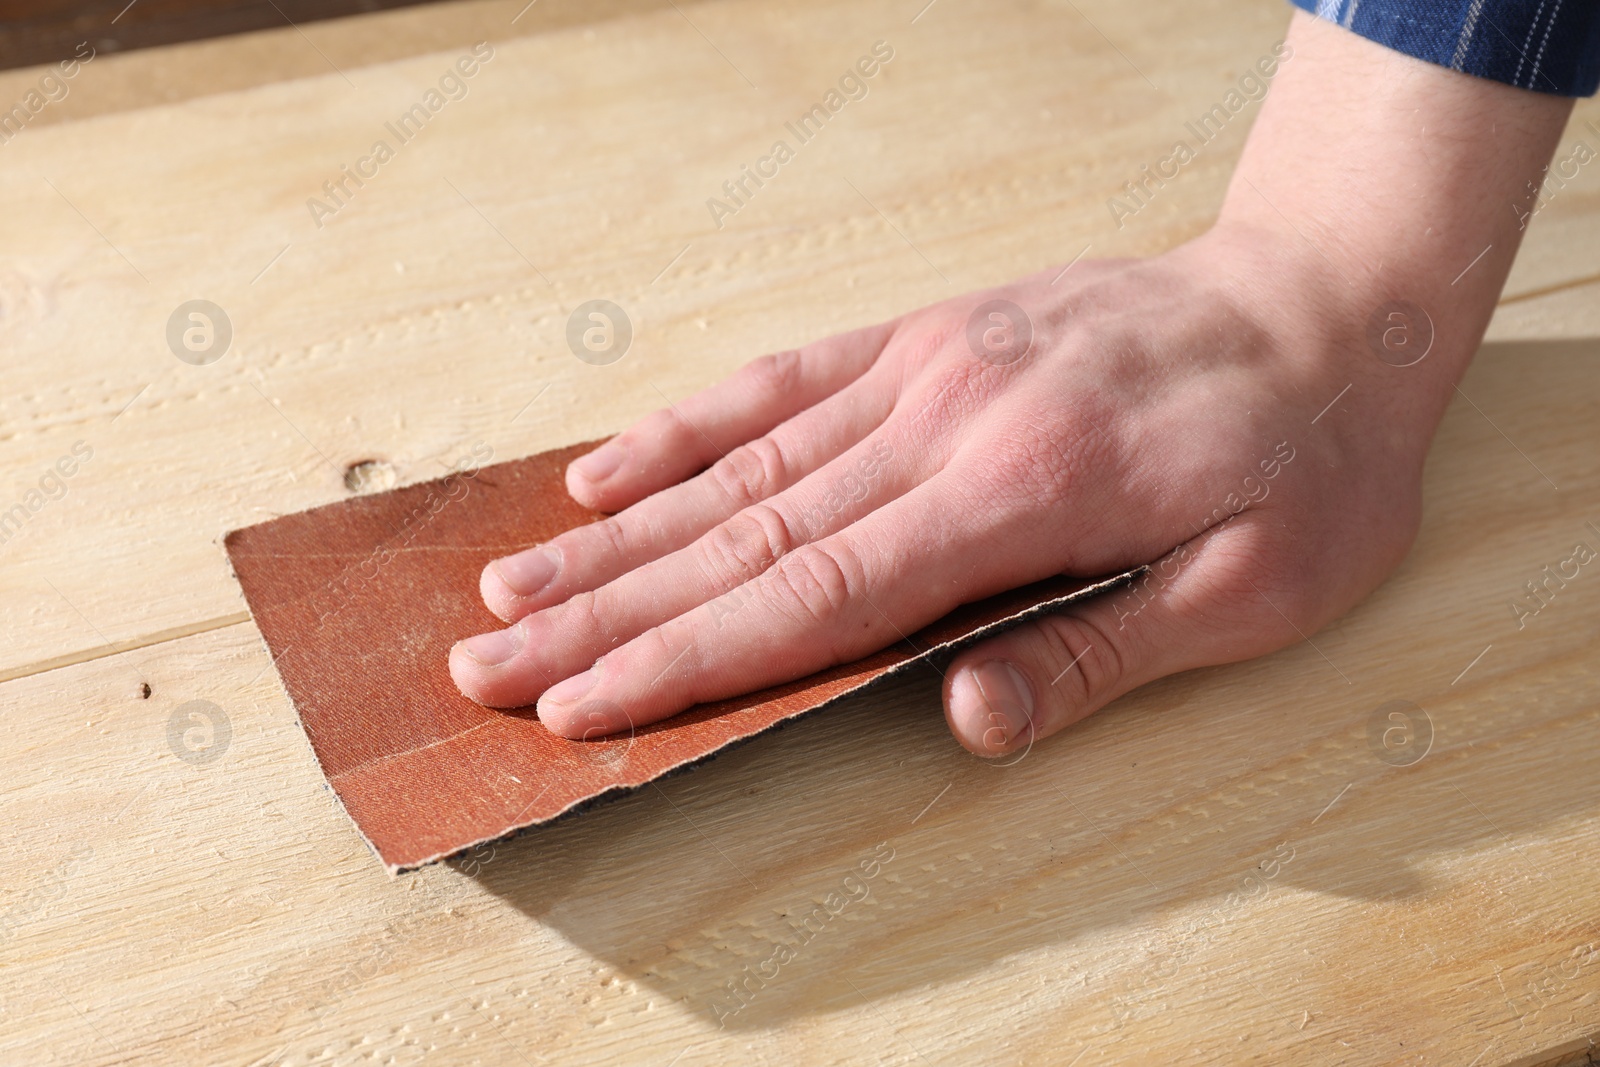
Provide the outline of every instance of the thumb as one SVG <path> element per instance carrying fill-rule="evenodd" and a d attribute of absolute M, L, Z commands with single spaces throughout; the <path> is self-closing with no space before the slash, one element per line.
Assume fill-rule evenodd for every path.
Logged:
<path fill-rule="evenodd" d="M 996 756 L 1019 750 L 1076 722 L 1142 684 L 1183 670 L 1246 659 L 1269 652 L 1294 640 L 1297 631 L 1262 597 L 1260 576 L 1252 577 L 1251 559 L 1259 559 L 1260 538 L 1244 513 L 1177 547 L 1132 584 L 1067 611 L 1027 623 L 959 653 L 946 673 L 943 694 L 946 718 L 957 740 L 976 755 Z"/>

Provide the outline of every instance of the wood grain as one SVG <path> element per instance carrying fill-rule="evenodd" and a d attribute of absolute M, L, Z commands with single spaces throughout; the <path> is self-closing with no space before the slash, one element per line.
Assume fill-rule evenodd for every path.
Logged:
<path fill-rule="evenodd" d="M 1600 846 L 1599 785 L 1581 769 L 1594 755 L 1600 593 L 1576 581 L 1519 633 L 1505 601 L 1600 510 L 1587 459 L 1597 443 L 1591 345 L 1524 345 L 1486 351 L 1464 387 L 1498 399 L 1496 420 L 1566 488 L 1558 495 L 1468 406 L 1452 409 L 1428 474 L 1429 515 L 1420 545 L 1392 582 L 1310 645 L 1248 665 L 1193 673 L 1151 687 L 1007 768 L 972 761 L 945 736 L 932 674 L 738 749 L 699 771 L 451 867 L 388 880 L 327 794 L 253 627 L 241 624 L 6 683 L 9 909 L 20 917 L 7 942 L 5 1057 L 49 1047 L 75 1062 L 355 1062 L 360 1058 L 578 1062 L 925 1059 L 941 1062 L 1128 1061 L 1520 1063 L 1589 1037 L 1600 978 L 1590 856 Z M 1435 740 L 1415 766 L 1390 767 L 1369 747 L 1368 718 L 1390 699 L 1412 700 L 1430 716 Z M 197 698 L 223 707 L 233 731 L 221 760 L 197 767 L 173 757 L 167 718 Z M 859 899 L 795 932 L 883 842 L 893 851 Z M 726 985 L 760 969 L 782 943 L 795 953 L 739 1004 Z M 1485 507 L 1484 482 L 1504 499 Z"/>
<path fill-rule="evenodd" d="M 1149 254 L 1201 231 L 1214 211 L 1244 129 L 1230 130 L 1121 231 L 1104 202 L 1282 33 L 1282 8 L 1219 0 L 1166 15 L 1106 3 L 961 5 L 819 4 L 804 9 L 730 1 L 630 10 L 496 38 L 496 57 L 320 231 L 304 205 L 471 45 L 399 60 L 185 99 L 33 127 L 0 148 L 0 191 L 11 210 L 0 238 L 0 442 L 8 508 L 80 439 L 95 453 L 0 551 L 0 703 L 13 739 L 0 759 L 8 828 L 0 902 L 0 1060 L 27 1062 L 680 1062 L 744 1061 L 1538 1063 L 1571 1054 L 1600 1030 L 1594 761 L 1600 582 L 1585 571 L 1520 631 L 1508 602 L 1600 521 L 1600 387 L 1592 339 L 1600 179 L 1586 171 L 1535 219 L 1501 313 L 1430 458 L 1423 536 L 1395 578 L 1315 641 L 1262 661 L 1163 681 L 1004 769 L 965 757 L 945 735 L 932 674 L 751 744 L 693 773 L 454 867 L 388 880 L 326 792 L 216 544 L 225 529 L 343 497 L 346 465 L 378 458 L 407 483 L 435 475 L 483 441 L 503 459 L 610 431 L 762 353 L 1077 255 Z M 720 231 L 703 203 L 879 38 L 897 50 L 874 84 Z M 638 329 L 629 357 L 610 368 L 579 364 L 562 341 L 567 311 L 597 295 L 623 303 Z M 224 306 L 237 334 L 223 360 L 201 368 L 176 361 L 162 335 L 174 306 L 199 296 Z M 1426 711 L 1435 740 L 1415 766 L 1390 767 L 1368 745 L 1372 713 L 1398 699 Z M 169 717 L 193 699 L 223 708 L 233 735 L 215 763 L 185 763 L 169 741 Z M 361 23 L 326 23 L 317 46 L 361 55 Z M 97 59 L 80 76 L 115 82 L 154 53 Z M 508 26 L 520 4 L 461 5 Z M 1564 143 L 1589 135 L 1584 102 Z"/>

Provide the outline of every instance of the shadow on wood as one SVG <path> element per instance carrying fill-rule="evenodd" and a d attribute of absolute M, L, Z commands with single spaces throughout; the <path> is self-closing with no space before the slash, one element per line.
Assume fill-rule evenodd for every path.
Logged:
<path fill-rule="evenodd" d="M 1487 348 L 1463 388 L 1483 409 L 1458 402 L 1445 419 L 1426 484 L 1469 485 L 1476 470 L 1492 484 L 1517 486 L 1483 516 L 1481 499 L 1430 493 L 1424 530 L 1408 562 L 1357 610 L 1313 638 L 1260 661 L 1188 673 L 1147 687 L 1004 767 L 969 757 L 947 734 L 931 669 L 814 717 L 612 805 L 501 846 L 473 868 L 484 886 L 622 973 L 726 1027 L 756 1028 L 909 993 L 926 993 L 1047 945 L 1083 943 L 1084 955 L 1065 954 L 1061 981 L 1086 982 L 1113 965 L 1123 973 L 1122 1003 L 1158 1002 L 1164 985 L 1203 974 L 1213 957 L 1276 970 L 1319 967 L 1299 943 L 1231 919 L 1247 896 L 1316 893 L 1334 906 L 1385 907 L 1402 939 L 1409 910 L 1429 907 L 1437 871 L 1488 841 L 1512 841 L 1521 865 L 1482 893 L 1480 921 L 1517 921 L 1515 886 L 1538 879 L 1551 861 L 1543 842 L 1600 804 L 1600 780 L 1572 771 L 1600 756 L 1600 665 L 1591 653 L 1600 630 L 1600 578 L 1576 581 L 1522 630 L 1507 604 L 1547 561 L 1565 555 L 1600 513 L 1592 462 L 1600 421 L 1575 409 L 1596 407 L 1596 393 L 1561 389 L 1595 354 L 1586 343 Z M 1542 371 L 1554 425 L 1584 438 L 1549 444 L 1538 427 L 1491 426 L 1498 391 Z M 1398 756 L 1381 741 L 1392 701 L 1412 701 L 1431 742 Z M 1427 594 L 1441 582 L 1470 587 L 1472 611 L 1437 615 L 1456 600 Z M 1541 515 L 1572 534 L 1539 544 L 1518 530 Z M 1538 643 L 1505 661 L 1538 664 L 1502 671 L 1483 648 Z"/>

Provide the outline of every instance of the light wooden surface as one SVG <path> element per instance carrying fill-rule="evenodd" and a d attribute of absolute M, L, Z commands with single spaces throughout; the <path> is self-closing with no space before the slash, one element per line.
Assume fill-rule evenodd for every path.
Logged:
<path fill-rule="evenodd" d="M 1108 3 L 1011 4 L 879 3 L 582 5 L 453 4 L 94 61 L 57 114 L 0 148 L 0 437 L 6 509 L 81 439 L 95 454 L 0 550 L 0 700 L 10 741 L 0 759 L 6 814 L 0 902 L 0 1061 L 37 1063 L 1168 1062 L 1539 1064 L 1573 1053 L 1600 1031 L 1600 784 L 1595 781 L 1600 583 L 1587 568 L 1519 632 L 1507 602 L 1600 523 L 1599 179 L 1592 164 L 1536 218 L 1485 350 L 1446 420 L 1427 472 L 1427 518 L 1416 550 L 1389 584 L 1308 647 L 1156 684 L 1008 768 L 967 758 L 945 735 L 932 673 L 746 746 L 701 769 L 461 864 L 389 880 L 327 793 L 217 544 L 223 530 L 345 496 L 344 466 L 377 457 L 406 482 L 432 477 L 483 441 L 502 459 L 603 433 L 770 350 L 1076 256 L 1153 253 L 1203 229 L 1244 133 L 1242 119 L 1120 232 L 1104 203 L 1282 34 L 1284 7 L 1231 0 L 1171 12 Z M 880 38 L 896 58 L 748 207 L 716 231 L 703 203 Z M 496 57 L 324 230 L 303 203 L 481 37 Z M 565 313 L 593 296 L 628 307 L 638 334 L 626 360 L 591 368 L 565 350 Z M 168 314 L 195 296 L 223 305 L 237 331 L 231 352 L 211 367 L 179 363 L 163 340 Z M 1428 713 L 1433 747 L 1408 768 L 1382 762 L 1367 740 L 1374 709 L 1403 698 Z M 168 717 L 192 699 L 225 709 L 232 739 L 213 763 L 182 762 L 169 742 Z M 1562 141 L 1600 147 L 1591 101 Z M 0 75 L 0 104 L 20 95 L 38 71 Z M 753 974 L 742 1010 L 726 986 Z M 893 850 L 869 880 L 845 876 Z"/>

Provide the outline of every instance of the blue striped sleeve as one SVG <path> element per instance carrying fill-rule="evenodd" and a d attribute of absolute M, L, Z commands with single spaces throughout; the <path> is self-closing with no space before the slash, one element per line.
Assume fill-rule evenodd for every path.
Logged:
<path fill-rule="evenodd" d="M 1600 4 L 1593 0 L 1290 0 L 1295 6 L 1402 53 L 1462 72 L 1545 93 L 1566 96 L 1592 96 L 1600 85 Z"/>

